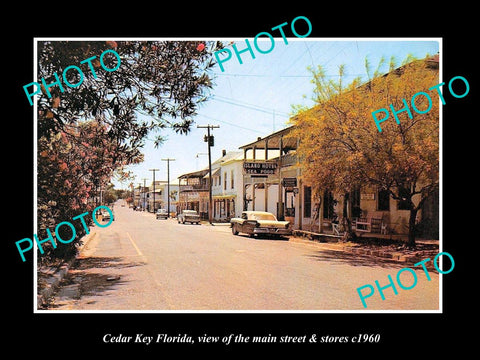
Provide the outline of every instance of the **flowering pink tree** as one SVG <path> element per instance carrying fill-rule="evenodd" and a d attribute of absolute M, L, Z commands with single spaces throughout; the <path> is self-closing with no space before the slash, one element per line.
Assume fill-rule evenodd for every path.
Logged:
<path fill-rule="evenodd" d="M 71 65 L 82 66 L 84 76 L 78 87 L 52 85 L 42 91 L 37 99 L 38 111 L 38 155 L 37 159 L 38 187 L 38 238 L 47 238 L 46 229 L 53 230 L 58 222 L 67 221 L 84 212 L 92 210 L 97 205 L 100 190 L 106 186 L 115 173 L 126 178 L 125 166 L 143 161 L 141 150 L 148 134 L 156 133 L 156 146 L 163 141 L 162 132 L 169 128 L 176 132 L 185 134 L 189 132 L 198 104 L 208 98 L 208 90 L 212 85 L 210 70 L 214 64 L 212 53 L 223 46 L 218 42 L 186 41 L 47 41 L 38 43 L 38 83 L 54 84 L 57 77 L 62 78 L 63 71 Z M 56 257 L 65 258 L 75 254 L 78 240 L 85 233 L 80 223 L 77 229 L 77 239 L 69 244 L 47 249 L 40 259 L 47 260 Z M 114 72 L 102 71 L 99 55 L 109 49 L 114 49 L 121 59 L 121 64 Z M 115 58 L 103 57 L 104 65 L 110 69 L 115 67 Z M 67 78 L 70 83 L 75 84 L 80 82 L 73 71 L 69 71 Z M 92 57 L 90 65 L 81 62 Z M 139 114 L 147 115 L 139 119 Z"/>

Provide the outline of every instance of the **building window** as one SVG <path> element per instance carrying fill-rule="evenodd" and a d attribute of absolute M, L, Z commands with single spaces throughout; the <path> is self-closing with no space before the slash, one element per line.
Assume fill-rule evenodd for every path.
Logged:
<path fill-rule="evenodd" d="M 304 186 L 304 217 L 306 218 L 310 218 L 311 216 L 311 200 L 312 194 L 311 187 L 309 186 Z"/>
<path fill-rule="evenodd" d="M 360 186 L 355 186 L 351 193 L 351 203 L 352 211 L 351 215 L 353 218 L 357 218 L 361 216 L 360 199 L 361 201 L 361 190 Z"/>
<path fill-rule="evenodd" d="M 388 190 L 383 190 L 383 189 L 378 191 L 378 203 L 377 210 L 380 211 L 390 211 L 390 194 Z"/>
<path fill-rule="evenodd" d="M 234 170 L 231 170 L 231 189 L 234 189 Z"/>
<path fill-rule="evenodd" d="M 224 176 L 224 190 L 228 189 L 227 188 L 227 174 L 225 171 Z"/>
<path fill-rule="evenodd" d="M 400 210 L 410 210 L 410 202 L 407 200 L 398 200 L 397 205 L 397 209 Z M 400 198 L 408 198 L 410 194 L 410 191 L 404 187 L 399 187 L 398 192 L 398 196 L 399 194 Z"/>
<path fill-rule="evenodd" d="M 328 190 L 327 189 L 324 193 L 323 202 L 323 207 L 324 205 L 323 212 L 323 218 L 326 219 L 333 219 L 334 217 L 334 208 L 337 202 L 334 198 L 332 192 Z"/>

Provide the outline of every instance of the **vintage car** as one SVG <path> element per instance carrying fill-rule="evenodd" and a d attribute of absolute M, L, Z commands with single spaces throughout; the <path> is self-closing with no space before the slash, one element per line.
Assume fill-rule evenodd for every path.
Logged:
<path fill-rule="evenodd" d="M 111 215 L 109 211 L 104 210 L 101 212 L 102 220 L 103 221 L 114 221 L 115 219 L 114 213 L 112 208 L 111 210 L 110 208 L 111 213 Z M 112 218 L 111 220 L 111 216 L 112 214 Z"/>
<path fill-rule="evenodd" d="M 278 221 L 276 217 L 272 213 L 260 211 L 243 211 L 240 218 L 232 218 L 230 221 L 233 235 L 237 235 L 240 233 L 245 233 L 250 236 L 259 235 L 280 236 L 287 235 L 291 235 L 292 231 L 289 227 L 289 221 Z"/>
<path fill-rule="evenodd" d="M 162 218 L 167 219 L 168 219 L 168 213 L 166 209 L 158 209 L 156 213 L 156 219 Z"/>
<path fill-rule="evenodd" d="M 180 223 L 184 224 L 187 222 L 199 224 L 200 222 L 200 215 L 198 215 L 197 211 L 193 210 L 184 210 L 179 214 L 177 215 L 177 219 L 178 223 Z"/>

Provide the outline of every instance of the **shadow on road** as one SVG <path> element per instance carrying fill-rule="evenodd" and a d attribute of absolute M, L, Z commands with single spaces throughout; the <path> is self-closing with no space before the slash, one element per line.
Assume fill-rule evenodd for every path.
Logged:
<path fill-rule="evenodd" d="M 315 252 L 317 254 L 311 255 L 306 255 L 306 256 L 318 261 L 327 261 L 333 265 L 348 264 L 352 266 L 380 267 L 387 268 L 401 268 L 406 266 L 393 260 L 372 256 L 346 252 L 342 251 L 328 250 L 320 250 Z"/>
<path fill-rule="evenodd" d="M 87 257 L 83 258 L 79 257 L 81 258 L 76 259 L 73 269 L 78 270 L 90 269 L 95 268 L 126 268 L 145 265 L 145 262 L 140 261 L 136 262 L 125 262 L 125 259 L 121 257 Z"/>
<path fill-rule="evenodd" d="M 120 257 L 88 257 L 77 259 L 72 267 L 61 282 L 58 289 L 53 298 L 49 299 L 47 306 L 50 309 L 60 308 L 67 302 L 83 299 L 81 297 L 96 296 L 104 294 L 109 291 L 115 290 L 119 286 L 129 283 L 115 270 L 139 266 L 144 266 L 144 262 L 127 262 Z M 93 299 L 87 303 L 96 303 Z"/>
<path fill-rule="evenodd" d="M 265 240 L 284 241 L 289 241 L 289 238 L 284 236 L 276 236 L 262 235 L 258 235 L 252 236 L 244 234 L 239 234 L 236 236 L 242 237 L 246 239 L 257 240 Z"/>

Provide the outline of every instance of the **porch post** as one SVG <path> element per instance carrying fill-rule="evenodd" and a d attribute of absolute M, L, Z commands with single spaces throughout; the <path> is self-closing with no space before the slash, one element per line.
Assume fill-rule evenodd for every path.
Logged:
<path fill-rule="evenodd" d="M 282 164 L 283 142 L 283 136 L 281 136 L 279 140 L 279 149 L 278 170 L 278 202 L 277 215 L 277 219 L 283 221 L 284 219 L 284 209 L 283 202 L 282 181 L 281 172 Z"/>

